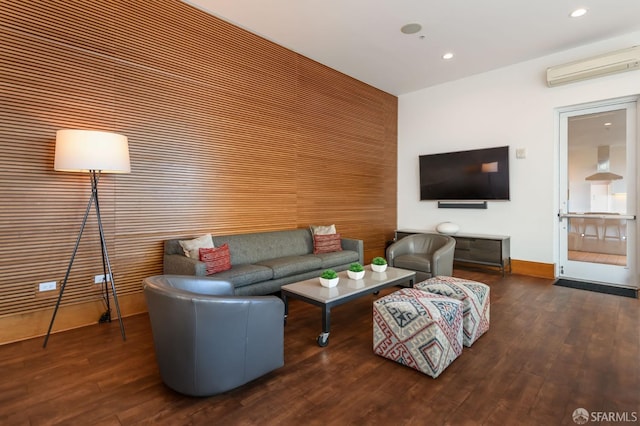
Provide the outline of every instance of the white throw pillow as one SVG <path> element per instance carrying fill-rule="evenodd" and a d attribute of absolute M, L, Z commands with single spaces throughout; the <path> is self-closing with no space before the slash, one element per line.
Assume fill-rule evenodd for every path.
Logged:
<path fill-rule="evenodd" d="M 180 246 L 183 248 L 185 256 L 198 260 L 199 260 L 199 248 L 214 248 L 214 246 L 211 234 L 207 234 L 200 237 L 190 240 L 183 240 L 179 241 Z"/>
<path fill-rule="evenodd" d="M 330 224 L 332 225 L 318 226 L 310 225 L 310 228 L 313 235 L 326 235 L 337 234 L 335 224 Z"/>

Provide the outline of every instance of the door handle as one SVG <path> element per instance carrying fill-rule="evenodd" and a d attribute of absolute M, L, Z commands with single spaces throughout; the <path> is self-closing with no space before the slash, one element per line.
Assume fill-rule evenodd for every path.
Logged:
<path fill-rule="evenodd" d="M 574 213 L 565 213 L 559 212 L 558 215 L 559 219 L 561 220 L 565 218 L 576 218 L 599 219 L 615 219 L 636 220 L 636 215 L 609 214 L 603 214 L 599 213 L 595 214 L 591 213 L 580 214 Z"/>

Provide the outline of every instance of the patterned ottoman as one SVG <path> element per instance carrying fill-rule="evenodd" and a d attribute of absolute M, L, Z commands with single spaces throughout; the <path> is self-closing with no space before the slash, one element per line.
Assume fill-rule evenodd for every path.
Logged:
<path fill-rule="evenodd" d="M 490 289 L 488 285 L 481 283 L 464 279 L 447 276 L 437 276 L 422 282 L 415 285 L 415 288 L 437 294 L 460 300 L 464 303 L 463 320 L 464 337 L 463 340 L 464 346 L 470 347 L 477 339 L 489 329 L 490 321 Z"/>
<path fill-rule="evenodd" d="M 413 368 L 434 378 L 438 377 L 449 364 L 462 353 L 462 303 L 458 300 L 410 288 L 406 288 L 390 294 L 375 301 L 373 305 L 373 349 L 375 353 L 409 367 Z"/>

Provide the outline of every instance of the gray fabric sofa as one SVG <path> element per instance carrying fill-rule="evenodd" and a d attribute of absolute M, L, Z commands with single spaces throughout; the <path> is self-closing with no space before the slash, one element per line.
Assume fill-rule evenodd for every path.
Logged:
<path fill-rule="evenodd" d="M 194 396 L 207 396 L 224 392 L 249 382 L 284 365 L 284 303 L 279 298 L 272 296 L 235 296 L 233 287 L 230 283 L 206 277 L 162 275 L 143 279 L 144 292 L 149 313 L 156 356 L 161 378 L 166 385 L 183 394 Z"/>
<path fill-rule="evenodd" d="M 214 245 L 218 247 L 228 243 L 231 259 L 231 269 L 213 274 L 208 277 L 231 282 L 234 286 L 236 295 L 265 295 L 279 292 L 282 285 L 319 276 L 324 269 L 346 270 L 352 262 L 364 263 L 363 240 L 341 238 L 342 251 L 329 253 L 313 254 L 313 238 L 309 229 L 288 230 L 223 236 L 213 236 Z M 205 276 L 205 263 L 185 256 L 178 239 L 165 240 L 164 249 L 164 274 Z"/>

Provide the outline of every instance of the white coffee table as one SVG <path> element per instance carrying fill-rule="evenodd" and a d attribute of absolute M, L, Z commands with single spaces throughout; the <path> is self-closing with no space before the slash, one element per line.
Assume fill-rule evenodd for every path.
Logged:
<path fill-rule="evenodd" d="M 330 309 L 334 307 L 368 294 L 376 293 L 385 288 L 407 282 L 413 288 L 416 272 L 398 268 L 388 267 L 385 272 L 373 272 L 370 265 L 366 265 L 364 278 L 360 280 L 353 280 L 348 277 L 347 270 L 338 273 L 340 279 L 338 285 L 332 288 L 326 288 L 320 285 L 319 277 L 282 286 L 281 293 L 285 306 L 285 321 L 288 314 L 288 298 L 298 299 L 322 308 L 322 331 L 317 339 L 318 346 L 327 347 L 330 331 Z"/>

